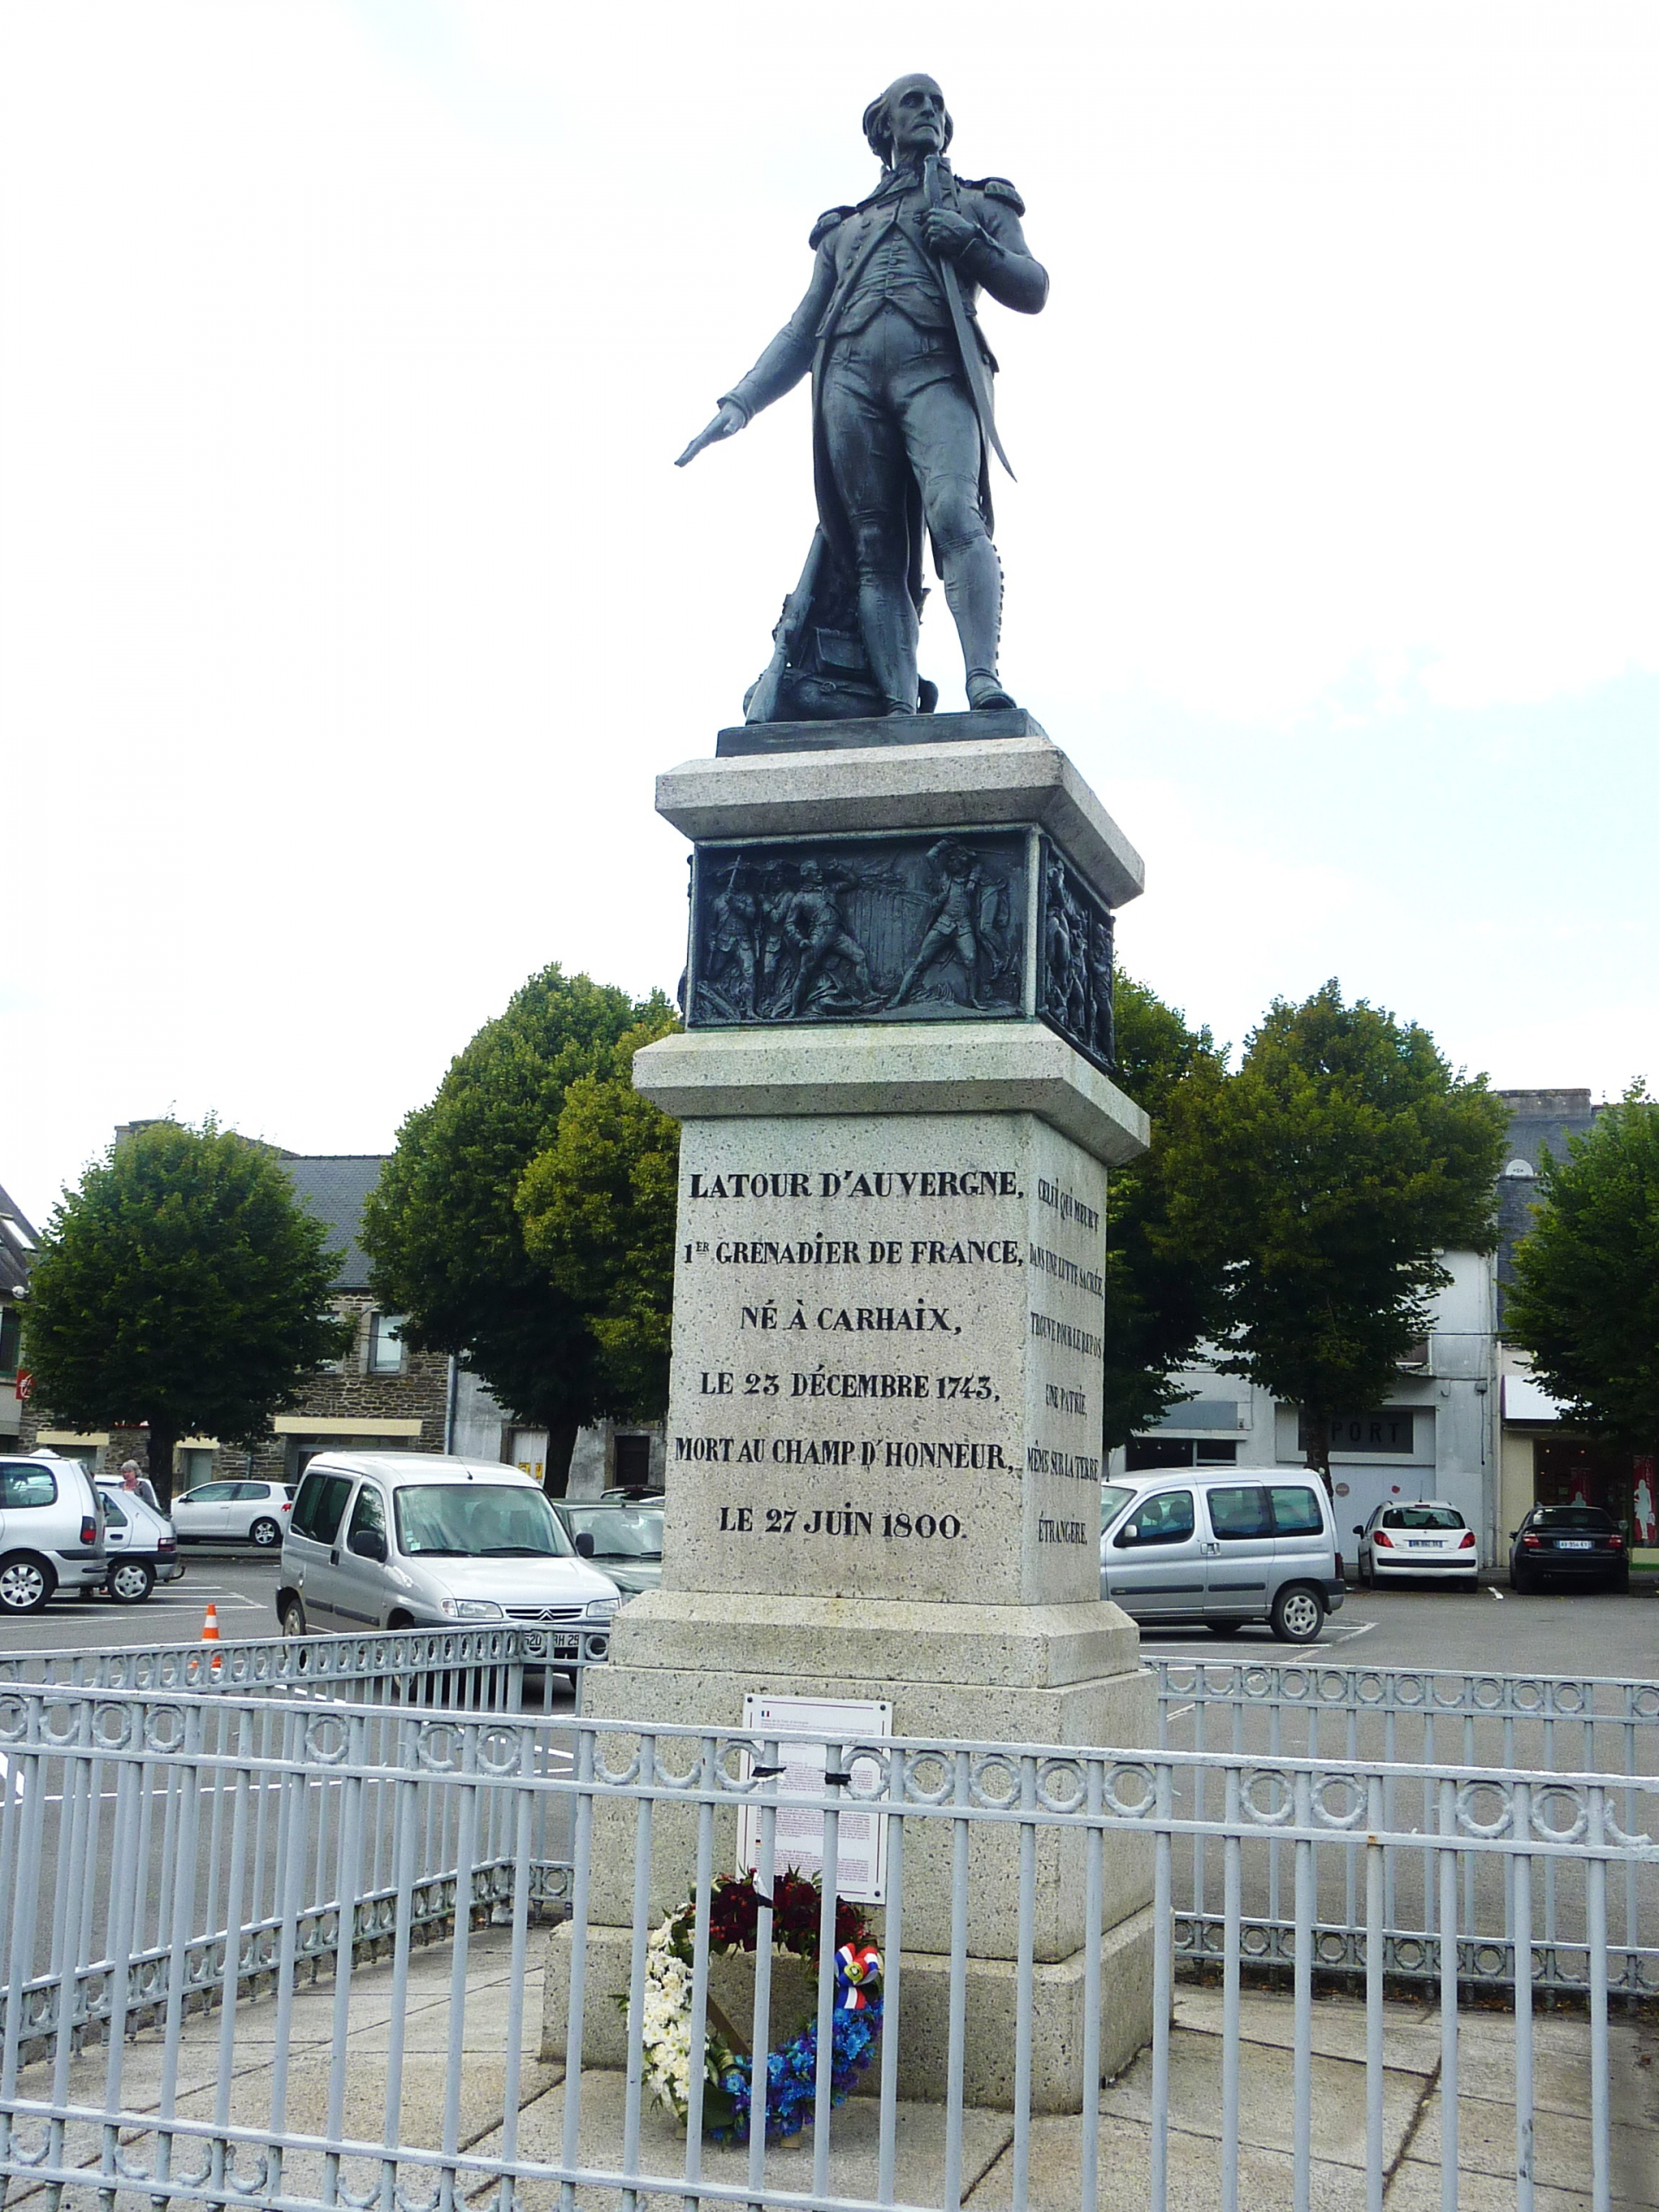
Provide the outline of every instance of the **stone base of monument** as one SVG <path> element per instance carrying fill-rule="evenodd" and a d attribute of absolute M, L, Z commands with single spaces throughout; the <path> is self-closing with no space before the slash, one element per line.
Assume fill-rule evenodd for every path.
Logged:
<path fill-rule="evenodd" d="M 617 1620 L 611 1663 L 589 1674 L 584 1709 L 592 1718 L 743 1730 L 745 1694 L 888 1701 L 896 1737 L 1063 1747 L 1137 1746 L 1155 1738 L 1154 1686 L 1139 1662 L 1137 1631 L 1116 1606 L 1098 1600 L 1054 1605 L 987 1605 L 659 1591 L 634 1600 Z M 1083 1837 L 1074 1830 L 1037 1830 L 1033 2109 L 1053 2113 L 1083 2109 L 1085 1876 Z M 1014 2090 L 1018 1831 L 986 1823 L 970 1831 L 963 2094 L 976 2105 L 1009 2106 Z M 947 2088 L 952 1830 L 948 1821 L 912 1820 L 905 1844 L 902 2021 L 896 2020 L 901 2098 L 940 2099 Z M 630 1800 L 595 1802 L 584 2015 L 584 2063 L 624 2064 L 627 2027 L 618 1998 L 629 1986 L 636 1809 Z M 1102 2076 L 1118 2072 L 1150 2037 L 1152 1977 L 1151 1853 L 1142 1838 L 1108 1836 L 1103 1897 Z M 696 1847 L 694 1808 L 658 1802 L 654 1806 L 652 1925 L 686 1899 Z M 556 1936 L 546 1988 L 543 2056 L 564 2055 L 569 1937 Z M 747 2018 L 752 1962 L 721 1961 L 728 1988 L 716 1998 L 741 2027 Z M 781 1984 L 774 1999 L 774 2041 L 785 2039 L 810 2008 Z M 736 1807 L 715 1817 L 715 1869 L 736 1866 Z M 867 1908 L 879 1947 L 889 1942 L 883 1910 Z M 604 1758 L 613 1768 L 626 1762 L 625 1744 L 608 1740 Z"/>
<path fill-rule="evenodd" d="M 1035 1965 L 1030 2110 L 1034 2114 L 1077 2113 L 1089 2107 L 1084 2074 L 1085 1960 L 1081 1948 L 1062 1961 Z M 966 2106 L 996 2110 L 1014 2109 L 1017 1981 L 1013 1961 L 971 1957 L 967 1961 L 962 2088 Z M 1154 1916 L 1150 1904 L 1108 1931 L 1102 1942 L 1101 2082 L 1122 2073 L 1151 2039 Z M 938 2104 L 946 2101 L 950 2018 L 949 1960 L 906 1950 L 902 2018 L 884 2030 L 899 2036 L 897 2095 L 900 2101 Z M 631 1931 L 607 1925 L 588 1929 L 583 2063 L 587 2067 L 622 2069 L 626 2064 L 627 2025 L 620 1998 L 630 1985 Z M 812 2017 L 816 1995 L 806 1975 L 781 1955 L 774 1959 L 772 2004 L 775 2049 Z M 563 2058 L 569 1945 L 568 1929 L 553 1937 L 547 1976 L 542 2058 L 550 2062 Z M 742 1956 L 718 1961 L 710 1987 L 729 2018 L 741 2024 L 751 2016 L 753 1961 Z M 860 2077 L 852 2094 L 876 2097 L 881 2086 L 879 2064 Z"/>
<path fill-rule="evenodd" d="M 617 1616 L 610 1663 L 587 1676 L 586 1712 L 607 1721 L 743 1732 L 747 1695 L 888 1704 L 893 1736 L 934 1742 L 1130 1750 L 1155 1739 L 1154 1693 L 1131 1623 L 1098 1596 L 1107 1173 L 1146 1148 L 1147 1119 L 1112 1084 L 1112 911 L 1141 889 L 1140 861 L 1065 755 L 1024 715 L 994 733 L 968 715 L 940 741 L 889 742 L 884 729 L 834 741 L 775 725 L 766 749 L 685 764 L 658 779 L 658 809 L 694 840 L 686 1031 L 638 1053 L 635 1086 L 682 1122 L 663 1586 Z M 1085 1942 L 1103 1941 L 1103 2072 L 1123 2066 L 1151 2032 L 1151 1861 L 1144 1838 L 1108 1833 L 1101 1919 L 1088 1930 L 1083 1831 L 1036 1823 L 1034 2107 L 1082 2110 Z M 964 2094 L 988 2105 L 1013 2098 L 1020 1827 L 987 1818 L 969 1825 Z M 899 2094 L 946 2095 L 954 1823 L 918 1814 L 905 1820 Z M 601 1794 L 594 1801 L 583 2060 L 619 2064 L 633 1913 L 637 1801 Z M 688 1899 L 696 1863 L 695 1808 L 658 1796 L 652 1815 L 651 1924 Z M 562 2050 L 569 1936 L 555 1939 L 544 2052 Z M 715 1869 L 738 1866 L 737 1812 L 718 1808 Z"/>

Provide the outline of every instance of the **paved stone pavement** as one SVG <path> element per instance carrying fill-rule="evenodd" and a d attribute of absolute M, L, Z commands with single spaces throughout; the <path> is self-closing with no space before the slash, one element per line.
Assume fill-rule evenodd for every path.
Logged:
<path fill-rule="evenodd" d="M 1440 2203 L 1440 2020 L 1429 2005 L 1388 2006 L 1384 2120 L 1389 2212 L 1433 2212 Z M 1179 2212 L 1220 2202 L 1221 1993 L 1179 1986 L 1171 2053 L 1168 2202 Z M 1240 2200 L 1246 2212 L 1290 2205 L 1293 2152 L 1292 2006 L 1288 1998 L 1247 1992 L 1243 2013 Z M 1351 2001 L 1319 2000 L 1313 2017 L 1313 2200 L 1317 2212 L 1347 2212 L 1364 2197 L 1364 2012 Z M 1515 2203 L 1512 2031 L 1506 2015 L 1475 2012 L 1460 2021 L 1459 2205 L 1468 2212 L 1502 2212 Z M 1545 2013 L 1535 2023 L 1537 2212 L 1575 2212 L 1590 2205 L 1587 2030 L 1582 2021 Z M 211 2122 L 222 2095 L 231 2124 L 262 2131 L 271 2125 L 278 2082 L 273 1999 L 238 2007 L 230 2064 L 221 2074 L 221 2017 L 204 2012 L 184 2023 L 175 2094 L 180 2120 Z M 505 2044 L 511 1986 L 506 1930 L 474 1937 L 467 1976 L 456 2138 L 464 2155 L 488 2158 L 503 2150 Z M 1611 2026 L 1614 2202 L 1622 2206 L 1659 2207 L 1659 2029 L 1621 2018 Z M 440 2141 L 448 2073 L 452 1954 L 445 1943 L 418 1953 L 411 1968 L 402 2095 L 391 2139 L 435 2148 Z M 385 2123 L 391 1976 L 381 1967 L 353 1976 L 338 2122 L 346 2138 L 378 2143 Z M 1097 2118 L 1102 2212 L 1143 2212 L 1152 2137 L 1149 2053 L 1102 2092 Z M 287 2057 L 286 2126 L 295 2136 L 327 2133 L 335 1992 L 327 1980 L 296 1996 Z M 563 2068 L 538 2062 L 532 2044 L 542 2016 L 537 1936 L 524 2005 L 532 2048 L 521 2073 L 518 2155 L 542 2162 L 558 2158 L 563 2124 Z M 1012 2203 L 1011 2119 L 1001 2112 L 968 2112 L 962 2161 L 964 2202 L 992 2212 Z M 1035 2212 L 1060 2212 L 1079 2202 L 1080 2120 L 1039 2117 L 1032 2126 L 1028 2201 Z M 936 2107 L 907 2106 L 900 2113 L 899 2197 L 914 2205 L 941 2202 L 944 2171 L 944 2114 Z M 832 2194 L 874 2196 L 878 2112 L 874 2099 L 861 2095 L 835 2115 L 830 2164 Z M 584 2075 L 581 2160 L 603 2170 L 620 2162 L 625 2085 L 618 2073 Z M 157 2111 L 163 2082 L 161 2038 L 148 2034 L 128 2044 L 122 2056 L 122 2104 L 132 2113 Z M 684 2131 L 648 2107 L 641 2135 L 645 2165 L 666 2179 L 683 2174 Z M 86 2189 L 65 2191 L 65 2208 L 93 2212 L 103 2130 L 87 2121 L 67 2130 L 71 2161 L 91 2168 Z M 281 2196 L 322 2202 L 330 2192 L 323 2157 L 296 2149 L 283 2160 Z M 123 2140 L 130 2175 L 112 2201 L 133 2212 L 165 2192 L 130 2174 L 155 2158 L 155 2136 L 136 2128 Z M 810 2133 L 767 2154 L 770 2187 L 810 2190 Z M 110 2054 L 97 2048 L 72 2063 L 70 2099 L 101 2108 Z M 742 2184 L 747 2153 L 709 2146 L 702 2164 L 709 2182 Z M 342 2193 L 372 2190 L 382 2170 L 374 2158 L 346 2158 L 338 2177 Z M 519 2194 L 525 2212 L 546 2212 L 558 2202 L 557 2184 L 528 2182 Z M 50 2094 L 49 2065 L 26 2068 L 17 2085 L 23 2098 Z M 583 2211 L 620 2204 L 620 2192 L 583 2189 Z M 181 2176 L 198 2163 L 194 2145 L 176 2139 L 173 2169 Z M 493 2192 L 477 2168 L 461 2190 L 483 2206 Z M 422 2177 L 404 2162 L 404 2190 L 425 2196 Z M 42 2192 L 24 2183 L 9 2192 L 12 2204 Z M 25 2122 L 25 2146 L 41 2133 Z"/>

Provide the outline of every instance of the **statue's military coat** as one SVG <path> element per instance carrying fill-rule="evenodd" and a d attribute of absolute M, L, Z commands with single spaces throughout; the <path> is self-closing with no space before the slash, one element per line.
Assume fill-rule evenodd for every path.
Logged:
<path fill-rule="evenodd" d="M 811 278 L 800 306 L 751 369 L 727 395 L 753 415 L 792 388 L 810 369 L 813 378 L 814 469 L 819 517 L 830 546 L 848 575 L 856 569 L 852 535 L 828 454 L 821 400 L 823 370 L 847 307 L 854 299 L 867 267 L 896 225 L 901 226 L 931 269 L 939 312 L 927 320 L 954 334 L 937 264 L 918 238 L 918 169 L 887 170 L 875 193 L 855 207 L 837 207 L 817 219 L 809 240 L 817 253 Z M 976 306 L 982 288 L 1006 305 L 1030 314 L 1042 308 L 1047 294 L 1047 273 L 1027 250 L 1020 220 L 1025 205 L 1013 185 L 1000 177 L 969 182 L 955 179 L 943 160 L 939 162 L 944 206 L 975 224 L 977 235 L 955 263 L 965 315 L 988 372 L 997 365 L 978 326 Z M 910 537 L 912 596 L 919 603 L 921 594 L 919 503 L 912 487 Z M 981 436 L 980 496 L 988 530 L 992 523 L 988 452 Z"/>

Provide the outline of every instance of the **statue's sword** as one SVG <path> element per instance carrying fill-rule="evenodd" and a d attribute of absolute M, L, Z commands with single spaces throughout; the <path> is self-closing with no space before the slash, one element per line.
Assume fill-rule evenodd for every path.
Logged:
<path fill-rule="evenodd" d="M 949 257 L 937 257 L 957 344 L 982 431 L 1012 480 L 1014 474 L 995 428 L 989 375 L 963 304 L 957 271 Z M 944 199 L 938 156 L 930 154 L 925 157 L 924 174 L 928 206 L 932 208 L 944 207 Z"/>

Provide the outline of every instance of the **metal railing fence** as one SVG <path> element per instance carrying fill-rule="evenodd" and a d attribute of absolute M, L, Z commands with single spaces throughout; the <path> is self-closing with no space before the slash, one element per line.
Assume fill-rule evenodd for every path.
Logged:
<path fill-rule="evenodd" d="M 1381 1771 L 1384 1820 L 1392 1832 L 1431 1838 L 1438 1827 L 1433 1790 L 1410 1770 L 1450 1759 L 1468 1771 L 1593 1772 L 1636 1783 L 1659 1776 L 1659 1681 L 1520 1675 L 1449 1669 L 1395 1669 L 1308 1660 L 1178 1660 L 1142 1654 L 1157 1679 L 1160 1747 L 1370 1763 Z M 1387 1973 L 1399 1981 L 1432 1981 L 1436 1974 L 1441 1904 L 1435 1852 L 1427 1841 L 1391 1847 L 1385 1857 L 1383 1935 Z M 1462 1980 L 1505 1991 L 1515 1982 L 1518 1937 L 1509 1895 L 1491 1868 L 1471 1854 L 1459 1868 Z M 1198 1961 L 1218 1956 L 1223 1922 L 1219 1860 L 1199 1826 L 1178 1881 L 1178 1951 Z M 1325 1974 L 1356 1976 L 1364 1966 L 1362 1851 L 1357 1842 L 1345 1849 L 1336 1894 L 1320 1894 L 1319 1967 Z M 1247 1955 L 1262 1968 L 1289 1967 L 1291 1854 L 1270 1847 L 1245 1903 Z M 1544 1866 L 1535 1934 L 1534 1986 L 1555 1993 L 1584 1990 L 1589 1968 L 1580 1930 L 1563 1918 L 1554 1865 Z M 1618 1931 L 1613 1986 L 1632 1995 L 1659 1995 L 1651 1959 L 1642 1952 L 1643 1897 L 1633 1863 L 1609 1907 Z M 1201 1824 L 1214 1799 L 1204 1769 L 1193 1770 L 1192 1810 Z M 1633 1787 L 1622 1802 L 1626 1824 L 1637 1818 Z M 1649 1946 L 1659 1938 L 1648 1900 Z"/>
<path fill-rule="evenodd" d="M 1433 1789 L 1408 1771 L 1448 1756 L 1468 1772 L 1493 1767 L 1547 1778 L 1561 1769 L 1637 1779 L 1659 1772 L 1659 1683 L 1366 1668 L 1306 1661 L 1178 1661 L 1142 1654 L 1157 1682 L 1161 1749 L 1369 1763 L 1381 1771 L 1386 1825 L 1414 1843 L 1389 1843 L 1384 1854 L 1383 1963 L 1391 1983 L 1432 1985 L 1438 1974 L 1440 1902 Z M 391 1715 L 411 1710 L 520 1713 L 527 1681 L 548 1667 L 554 1631 L 507 1625 L 10 1656 L 0 1662 L 0 1684 L 76 1693 L 128 1689 L 262 1701 L 257 1724 L 202 1721 L 204 1751 L 269 1758 L 284 1739 L 275 1713 L 283 1704 L 362 1704 Z M 1183 1770 L 1181 1808 L 1196 1823 L 1176 1874 L 1176 1955 L 1198 1969 L 1219 1958 L 1224 1916 L 1222 1860 L 1206 1828 L 1218 1785 L 1201 1759 Z M 1493 1866 L 1470 1854 L 1459 1865 L 1460 1979 L 1502 1995 L 1512 1987 L 1521 1952 L 1510 1896 Z M 1363 1848 L 1357 1840 L 1320 1862 L 1319 1971 L 1356 1985 L 1366 1965 Z M 1246 1960 L 1264 1975 L 1291 1974 L 1293 1853 L 1274 1843 L 1245 1870 L 1241 1904 Z M 345 1931 L 355 1943 L 385 1942 L 391 1797 L 381 1790 L 368 1803 L 371 1878 L 348 1922 L 310 1897 L 304 1904 L 300 1955 L 315 1963 L 331 1956 Z M 1531 1980 L 1541 1993 L 1583 1993 L 1590 1972 L 1583 1931 L 1550 1864 L 1542 1868 Z M 1659 1994 L 1637 1868 L 1628 1862 L 1610 1905 L 1611 1988 L 1628 1996 Z M 253 1796 L 255 1890 L 238 1966 L 242 1987 L 253 1988 L 270 1972 L 275 1905 L 259 1889 L 273 1860 L 274 1796 L 261 1787 Z M 435 1818 L 423 1838 L 413 1906 L 417 1929 L 435 1936 L 450 1925 L 457 1872 L 452 1834 Z M 570 1877 L 568 1841 L 537 1831 L 532 1858 L 532 1899 L 538 1910 L 562 1907 Z M 512 1879 L 505 1845 L 486 1833 L 471 1872 L 478 1897 Z M 594 1630 L 554 1671 L 575 1678 L 578 1713 L 584 1668 L 604 1661 L 609 1637 Z M 192 1973 L 207 1986 L 218 1974 L 216 1928 L 188 1937 Z M 168 1752 L 158 1753 L 155 1817 L 164 1839 L 176 1814 Z M 372 1760 L 391 1741 L 387 1719 L 368 1742 Z M 145 1924 L 159 1929 L 164 1907 L 158 1897 Z M 1623 1815 L 1633 1828 L 1636 1801 L 1627 1795 Z"/>
<path fill-rule="evenodd" d="M 521 1709 L 525 1669 L 570 1675 L 579 1689 L 582 1672 L 607 1657 L 610 1630 L 566 1624 L 548 1628 L 505 1624 L 435 1630 L 388 1630 L 354 1634 L 12 1652 L 0 1655 L 0 1689 L 10 1684 L 94 1690 L 124 1689 L 364 1700 L 403 1700 L 415 1694 L 469 1710 Z"/>
<path fill-rule="evenodd" d="M 1613 1986 L 1653 1987 L 1654 1948 L 1613 1943 L 1608 1907 L 1632 1876 L 1645 1932 L 1659 1907 L 1659 1782 L 1176 1749 L 1100 1751 L 917 1740 L 827 1744 L 823 1788 L 785 1789 L 778 1742 L 732 1732 L 422 1708 L 418 1704 L 31 1685 L 0 1694 L 3 2032 L 0 2034 L 0 2173 L 13 2183 L 97 2191 L 101 2203 L 395 2207 L 569 2212 L 595 2192 L 836 2212 L 907 2202 L 954 2212 L 976 2177 L 974 2084 L 1005 2113 L 996 2166 L 1014 2212 L 1032 2201 L 1033 2158 L 1066 2162 L 1082 2212 L 1100 2202 L 1103 2058 L 1141 2018 L 1135 1975 L 1102 1960 L 1139 1904 L 1150 1955 L 1145 2202 L 1162 2212 L 1169 2198 L 1178 1869 L 1201 1842 L 1222 1868 L 1214 1952 L 1222 1982 L 1215 2202 L 1236 2212 L 1246 2165 L 1243 1981 L 1250 1955 L 1246 1897 L 1275 1850 L 1291 1862 L 1284 1955 L 1294 1980 L 1288 2201 L 1308 2212 L 1316 2164 L 1314 1986 L 1325 1906 L 1357 1851 L 1363 2005 L 1363 2185 L 1375 2209 L 1401 2145 L 1385 2050 L 1388 1863 L 1424 1864 L 1440 1916 L 1433 1936 L 1442 2202 L 1458 2202 L 1465 1870 L 1472 1861 L 1503 1892 L 1516 1958 L 1510 2071 L 1516 2203 L 1567 2177 L 1540 2164 L 1534 2125 L 1539 1898 L 1552 1869 L 1558 1923 L 1580 1945 L 1587 2117 L 1573 2184 L 1610 2206 L 1622 2117 L 1608 2021 Z M 696 2052 L 715 2013 L 709 1900 L 746 1805 L 759 1817 L 759 1922 L 752 1987 L 734 2014 L 753 2050 L 769 2050 L 804 2024 L 773 1991 L 771 1911 L 785 1836 L 807 1824 L 821 1840 L 827 1902 L 803 2018 L 817 2025 L 807 2131 L 793 2142 L 703 2143 L 703 2073 L 689 2068 L 684 2124 L 655 2109 L 644 2084 L 652 1927 L 689 1891 L 693 1916 L 680 2024 Z M 840 1828 L 850 1814 L 887 1823 L 886 1900 L 869 1913 L 884 1961 L 885 2022 L 865 2094 L 838 2111 L 831 2071 Z M 569 1918 L 548 1958 L 571 2055 L 563 2078 L 537 2059 L 531 1940 L 540 1875 L 568 1838 Z M 1056 1899 L 1072 1948 L 1078 2118 L 1040 2088 L 1063 1977 L 1050 1918 Z M 619 1990 L 630 1997 L 613 2071 L 582 2063 L 586 2024 L 601 2042 Z M 446 1880 L 451 1942 L 423 1954 L 421 1893 Z M 937 2126 L 900 2099 L 901 2066 L 937 2080 Z M 334 1915 L 333 1970 L 313 1992 L 311 1933 Z M 1389 1784 L 1433 1809 L 1427 1830 L 1389 1820 Z"/>

